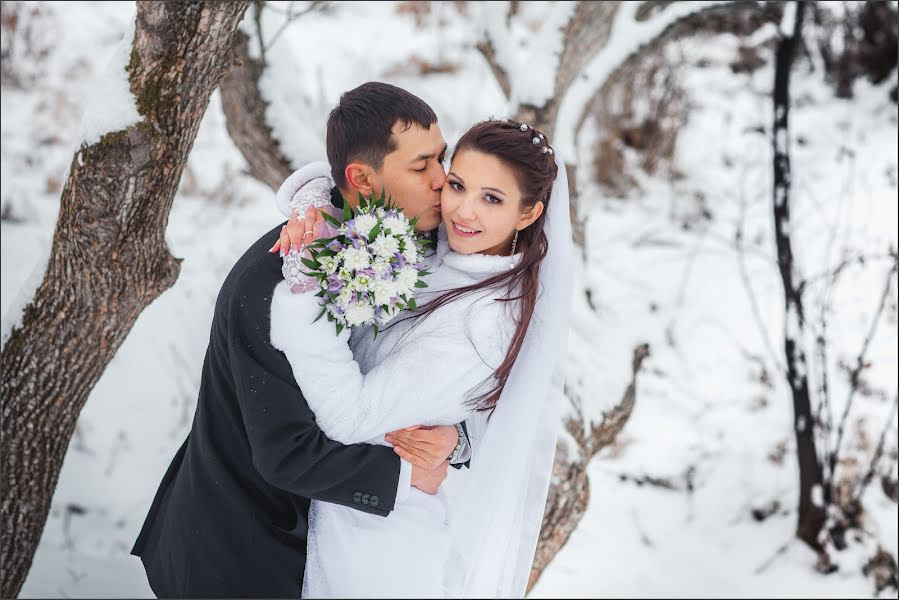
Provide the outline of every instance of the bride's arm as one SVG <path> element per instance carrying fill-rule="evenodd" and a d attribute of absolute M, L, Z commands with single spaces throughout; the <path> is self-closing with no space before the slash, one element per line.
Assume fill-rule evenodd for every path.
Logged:
<path fill-rule="evenodd" d="M 497 362 L 486 357 L 482 348 L 476 349 L 461 327 L 446 336 L 411 339 L 394 349 L 383 362 L 363 375 L 348 345 L 349 334 L 347 330 L 335 336 L 335 325 L 323 318 L 312 324 L 320 311 L 319 298 L 310 293 L 292 294 L 283 282 L 276 287 L 272 303 L 272 344 L 283 351 L 291 365 L 297 382 L 323 431 L 331 438 L 346 444 L 363 442 L 396 429 L 430 421 L 448 412 L 456 412 L 465 400 L 467 392 L 492 374 Z"/>

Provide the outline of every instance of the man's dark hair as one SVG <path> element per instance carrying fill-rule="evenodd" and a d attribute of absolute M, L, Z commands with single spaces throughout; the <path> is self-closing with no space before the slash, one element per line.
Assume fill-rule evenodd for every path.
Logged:
<path fill-rule="evenodd" d="M 327 156 L 332 169 L 332 176 L 338 188 L 344 188 L 348 183 L 345 177 L 346 166 L 353 161 L 365 162 L 378 171 L 382 168 L 385 156 L 397 148 L 392 136 L 392 127 L 399 121 L 407 129 L 413 125 L 427 129 L 438 120 L 433 109 L 421 99 L 407 91 L 392 85 L 380 82 L 369 82 L 342 94 L 338 104 L 331 112 L 328 119 L 326 137 Z"/>

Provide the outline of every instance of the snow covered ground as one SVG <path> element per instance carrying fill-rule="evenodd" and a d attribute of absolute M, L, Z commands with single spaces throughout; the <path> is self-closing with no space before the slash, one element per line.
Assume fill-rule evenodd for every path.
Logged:
<path fill-rule="evenodd" d="M 587 226 L 587 261 L 576 297 L 567 378 L 595 418 L 620 398 L 626 385 L 633 346 L 648 341 L 652 351 L 639 380 L 635 412 L 617 442 L 590 464 L 591 498 L 586 515 L 533 591 L 533 597 L 871 597 L 875 586 L 860 570 L 878 543 L 897 556 L 897 507 L 874 483 L 865 494 L 867 536 L 834 557 L 841 569 L 827 577 L 814 572 L 815 555 L 793 539 L 798 484 L 789 393 L 778 373 L 782 352 L 782 303 L 771 230 L 770 64 L 751 75 L 734 75 L 726 65 L 736 54 L 738 39 L 726 36 L 683 44 L 682 82 L 689 93 L 691 110 L 678 138 L 676 161 L 683 178 L 637 177 L 640 188 L 626 199 L 608 197 L 590 181 L 588 167 L 579 172 Z M 63 467 L 50 515 L 21 597 L 151 597 L 139 561 L 128 555 L 165 468 L 190 427 L 215 296 L 231 265 L 252 241 L 280 220 L 270 190 L 242 173 L 245 162 L 228 137 L 217 95 L 213 94 L 169 220 L 168 239 L 174 255 L 185 259 L 178 282 L 145 310 L 88 399 Z M 836 100 L 817 74 L 800 67 L 794 77 L 793 148 L 795 247 L 801 272 L 825 273 L 844 258 L 861 253 L 875 258 L 846 269 L 835 290 L 828 328 L 831 383 L 838 413 L 849 391 L 839 364 L 853 364 L 876 308 L 889 265 L 881 256 L 897 245 L 897 112 L 884 87 L 857 82 L 853 101 Z M 308 14 L 286 30 L 270 53 L 280 75 L 265 82 L 278 132 L 291 155 L 302 161 L 321 157 L 325 115 L 343 91 L 373 78 L 408 88 L 433 105 L 450 144 L 474 121 L 504 112 L 506 103 L 482 58 L 470 48 L 471 30 L 449 2 L 438 4 L 422 29 L 388 2 L 339 5 L 329 14 Z M 43 5 L 50 52 L 27 92 L 3 87 L 2 104 L 2 208 L 0 310 L 6 318 L 52 238 L 61 186 L 79 134 L 80 99 L 103 69 L 134 13 L 131 3 L 75 2 Z M 897 387 L 897 291 L 894 283 L 869 353 L 865 379 L 872 393 L 857 397 L 849 421 L 851 455 L 870 455 Z M 456 64 L 455 72 L 420 76 L 408 58 L 413 55 L 428 62 Z M 775 501 L 780 508 L 760 523 L 750 512 Z M 741 229 L 745 248 L 742 266 L 733 241 Z M 581 155 L 587 164 L 593 135 L 581 139 Z M 339 61 L 329 49 L 350 40 Z M 667 487 L 641 482 L 646 478 L 667 481 Z M 896 421 L 887 448 L 896 446 Z"/>

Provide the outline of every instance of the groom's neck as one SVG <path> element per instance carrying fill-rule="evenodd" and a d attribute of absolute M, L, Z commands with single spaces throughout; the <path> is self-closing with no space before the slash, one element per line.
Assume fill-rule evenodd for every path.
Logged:
<path fill-rule="evenodd" d="M 341 195 L 345 204 L 347 204 L 350 208 L 354 209 L 359 206 L 359 192 L 353 188 L 338 188 L 338 191 Z"/>

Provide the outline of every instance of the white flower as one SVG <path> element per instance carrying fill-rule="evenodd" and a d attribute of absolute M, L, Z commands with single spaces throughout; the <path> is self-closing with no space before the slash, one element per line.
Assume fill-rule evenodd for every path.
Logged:
<path fill-rule="evenodd" d="M 327 307 L 328 312 L 340 323 L 345 323 L 344 315 L 338 312 L 337 311 L 338 305 L 329 303 L 328 302 Z"/>
<path fill-rule="evenodd" d="M 389 305 L 392 297 L 396 296 L 397 291 L 396 286 L 392 281 L 385 280 L 375 281 L 371 288 L 374 294 L 374 304 L 380 306 Z"/>
<path fill-rule="evenodd" d="M 345 287 L 336 297 L 335 302 L 339 307 L 346 309 L 350 303 L 352 299 L 352 290 Z"/>
<path fill-rule="evenodd" d="M 369 214 L 364 214 L 354 218 L 355 228 L 359 234 L 367 239 L 372 229 L 378 224 L 378 220 L 376 216 Z"/>
<path fill-rule="evenodd" d="M 373 263 L 372 268 L 375 274 L 380 278 L 382 278 L 386 275 L 391 272 L 390 264 L 382 260 L 377 260 Z"/>
<path fill-rule="evenodd" d="M 338 262 L 335 257 L 331 256 L 321 257 L 319 261 L 321 268 L 324 273 L 329 275 L 334 273 L 337 270 Z"/>
<path fill-rule="evenodd" d="M 396 237 L 391 236 L 379 235 L 370 246 L 377 256 L 383 258 L 389 258 L 399 251 L 399 242 Z"/>
<path fill-rule="evenodd" d="M 372 306 L 366 303 L 360 302 L 351 302 L 346 309 L 345 314 L 347 325 L 351 327 L 363 324 L 372 319 L 374 315 L 374 310 Z"/>
<path fill-rule="evenodd" d="M 378 218 L 383 219 L 386 213 L 385 209 L 382 207 L 378 207 L 375 212 Z"/>
<path fill-rule="evenodd" d="M 372 279 L 367 275 L 361 274 L 357 274 L 355 278 L 349 283 L 349 287 L 352 291 L 363 292 L 368 291 L 372 284 Z"/>
<path fill-rule="evenodd" d="M 416 238 L 411 235 L 405 235 L 402 239 L 402 244 L 403 248 L 407 249 L 411 247 L 415 247 Z"/>
<path fill-rule="evenodd" d="M 403 251 L 403 255 L 407 263 L 413 264 L 417 263 L 419 258 L 418 254 L 417 249 L 414 243 L 412 244 L 407 244 L 405 250 Z"/>
<path fill-rule="evenodd" d="M 412 291 L 418 279 L 418 271 L 413 267 L 407 266 L 399 271 L 396 282 L 397 290 L 400 294 L 407 294 Z"/>
<path fill-rule="evenodd" d="M 391 234 L 397 235 L 406 233 L 409 225 L 408 220 L 404 217 L 387 217 L 383 222 L 383 230 L 390 230 Z"/>
<path fill-rule="evenodd" d="M 362 248 L 357 249 L 351 247 L 342 251 L 344 255 L 343 258 L 345 268 L 349 270 L 355 270 L 368 267 L 370 263 L 370 256 L 366 249 Z"/>

